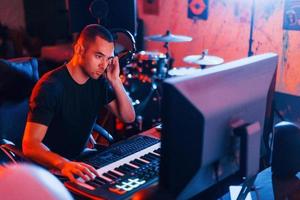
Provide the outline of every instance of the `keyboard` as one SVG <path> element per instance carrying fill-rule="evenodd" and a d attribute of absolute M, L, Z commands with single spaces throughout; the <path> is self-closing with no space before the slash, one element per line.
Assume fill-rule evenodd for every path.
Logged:
<path fill-rule="evenodd" d="M 78 185 L 69 181 L 65 182 L 66 187 L 71 191 L 91 199 L 109 199 L 114 200 L 127 198 L 137 191 L 148 186 L 158 183 L 158 179 L 160 155 L 160 140 L 158 139 L 142 135 L 137 135 L 125 141 L 120 142 L 113 145 L 108 149 L 93 156 L 83 161 L 95 167 L 100 176 L 90 181 L 85 182 L 80 178 L 78 178 Z"/>

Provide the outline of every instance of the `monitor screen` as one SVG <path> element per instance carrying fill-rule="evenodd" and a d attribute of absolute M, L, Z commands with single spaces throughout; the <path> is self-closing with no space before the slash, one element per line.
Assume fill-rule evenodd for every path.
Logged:
<path fill-rule="evenodd" d="M 215 171 L 216 163 L 218 164 L 218 178 L 223 178 L 233 174 L 239 170 L 239 166 L 232 157 L 234 148 L 232 144 L 233 135 L 232 124 L 238 121 L 246 123 L 252 123 L 257 122 L 260 126 L 260 134 L 263 134 L 264 128 L 269 127 L 269 121 L 271 110 L 272 95 L 274 91 L 276 75 L 277 62 L 278 56 L 272 52 L 267 54 L 259 55 L 245 58 L 203 70 L 192 75 L 167 79 L 162 84 L 163 93 L 162 100 L 162 120 L 163 124 L 161 138 L 160 187 L 164 189 L 179 199 L 186 199 L 191 197 L 217 183 Z M 251 147 L 260 149 L 260 145 Z"/>

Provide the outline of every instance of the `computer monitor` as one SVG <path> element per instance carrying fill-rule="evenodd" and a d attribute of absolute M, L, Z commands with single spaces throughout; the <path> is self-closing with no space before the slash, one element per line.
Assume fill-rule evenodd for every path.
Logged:
<path fill-rule="evenodd" d="M 276 54 L 272 53 L 260 55 L 245 58 L 203 70 L 192 75 L 167 79 L 162 84 L 163 93 L 162 100 L 162 115 L 161 154 L 160 177 L 159 186 L 178 199 L 187 199 L 195 195 L 216 184 L 220 180 L 237 172 L 240 167 L 234 155 L 238 148 L 231 144 L 235 144 L 232 125 L 236 122 L 252 123 L 256 122 L 260 125 L 259 134 L 262 135 L 265 129 L 270 126 L 271 103 L 275 86 L 277 62 L 278 58 Z M 260 149 L 260 143 L 250 149 Z"/>

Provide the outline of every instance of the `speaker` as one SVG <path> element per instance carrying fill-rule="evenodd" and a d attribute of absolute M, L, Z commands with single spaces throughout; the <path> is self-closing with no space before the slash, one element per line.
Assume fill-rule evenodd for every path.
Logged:
<path fill-rule="evenodd" d="M 271 166 L 273 175 L 279 178 L 286 178 L 294 176 L 298 172 L 300 171 L 300 159 L 299 155 L 300 149 L 300 128 L 296 124 L 289 122 L 284 121 L 275 125 L 274 130 L 274 135 L 273 146 Z"/>

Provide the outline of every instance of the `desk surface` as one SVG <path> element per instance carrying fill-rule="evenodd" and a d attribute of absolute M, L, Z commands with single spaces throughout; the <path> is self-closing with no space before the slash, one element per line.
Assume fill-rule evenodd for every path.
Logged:
<path fill-rule="evenodd" d="M 272 176 L 271 168 L 269 167 L 259 173 L 258 174 L 255 180 L 254 184 L 257 192 L 252 191 L 251 194 L 252 199 L 255 200 L 266 199 L 270 200 L 275 199 L 284 199 L 299 200 L 300 198 L 300 173 L 298 173 L 295 177 L 283 180 Z M 143 134 L 159 138 L 160 137 L 160 133 L 154 128 L 141 133 Z M 223 196 L 223 200 L 230 200 L 230 196 L 228 192 L 227 194 Z"/>
<path fill-rule="evenodd" d="M 266 200 L 279 199 L 291 199 L 293 200 L 300 199 L 300 172 L 298 177 L 294 177 L 289 179 L 281 180 L 272 176 L 271 168 L 269 167 L 258 174 L 256 178 L 254 184 L 257 192 L 251 192 L 251 196 L 253 200 L 268 199 Z M 136 195 L 140 197 L 140 199 L 152 199 L 148 197 L 154 196 L 153 195 L 159 199 L 167 199 L 161 196 L 164 195 L 161 191 L 157 193 L 158 186 L 156 185 L 149 190 L 143 191 L 138 192 L 135 196 L 136 198 Z M 160 138 L 160 133 L 157 129 L 153 128 L 143 132 L 141 134 L 150 136 Z M 227 194 L 223 196 L 222 200 L 230 200 L 230 196 L 228 192 Z"/>
<path fill-rule="evenodd" d="M 267 199 L 270 200 L 276 199 L 280 199 L 299 200 L 300 198 L 300 180 L 296 175 L 294 178 L 284 179 L 286 180 L 281 180 L 272 176 L 271 168 L 270 167 L 260 172 L 257 176 L 254 184 L 256 189 L 256 192 L 251 191 L 251 196 L 253 200 Z M 230 196 L 228 192 L 223 198 L 225 200 L 230 200 Z"/>

